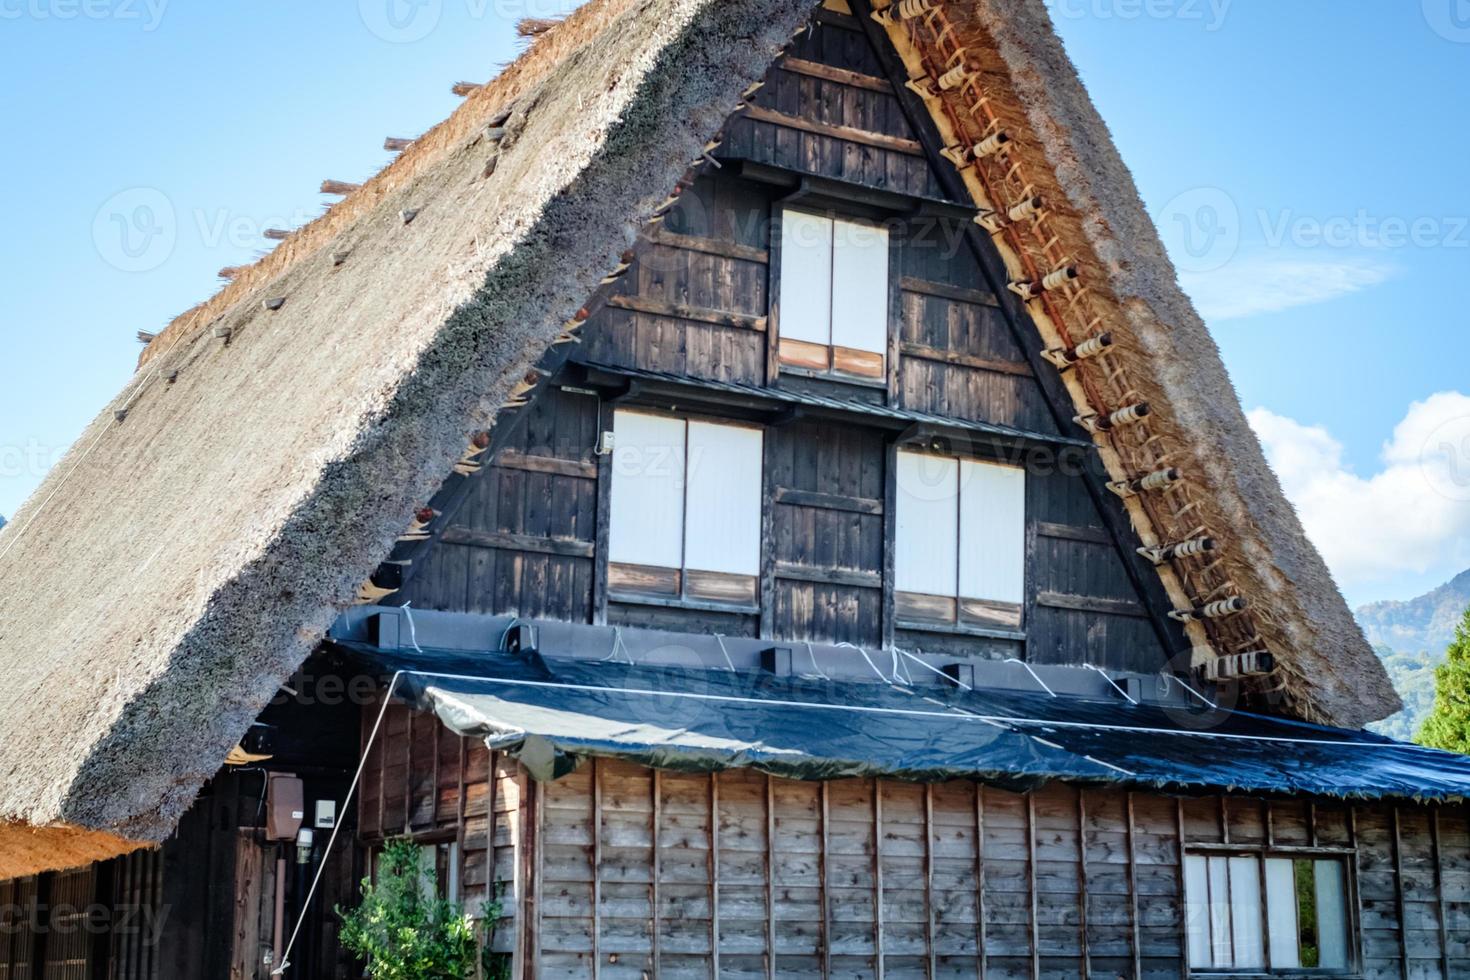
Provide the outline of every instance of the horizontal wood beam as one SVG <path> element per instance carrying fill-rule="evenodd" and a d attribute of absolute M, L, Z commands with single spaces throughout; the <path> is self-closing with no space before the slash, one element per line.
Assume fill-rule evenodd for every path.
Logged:
<path fill-rule="evenodd" d="M 951 285 L 911 276 L 905 276 L 900 279 L 900 288 L 905 291 L 979 305 L 1000 308 L 1000 302 L 994 294 L 988 291 Z"/>
<path fill-rule="evenodd" d="M 1112 537 L 1106 529 L 1095 527 L 1044 522 L 1038 522 L 1036 526 L 1038 535 L 1050 538 L 1108 545 L 1114 544 Z"/>
<path fill-rule="evenodd" d="M 775 568 L 776 579 L 847 586 L 872 589 L 882 589 L 882 572 L 828 566 L 824 567 L 812 566 L 789 562 L 777 562 Z"/>
<path fill-rule="evenodd" d="M 778 68 L 790 72 L 837 83 L 847 86 L 883 93 L 891 93 L 891 86 L 886 79 L 799 58 L 787 57 L 778 63 Z"/>
<path fill-rule="evenodd" d="M 843 125 L 823 123 L 757 106 L 749 106 L 743 114 L 751 120 L 770 124 L 913 156 L 923 156 L 923 150 L 918 141 Z"/>
<path fill-rule="evenodd" d="M 750 315 L 652 299 L 640 296 L 620 295 L 609 298 L 607 306 L 649 315 L 661 316 L 734 328 L 749 329 L 761 332 L 766 330 L 766 317 Z"/>
<path fill-rule="evenodd" d="M 1139 618 L 1147 618 L 1147 612 L 1141 604 L 1130 600 L 1120 600 L 1051 592 L 1040 592 L 1037 597 L 1037 604 L 1044 607 L 1074 611 Z"/>
<path fill-rule="evenodd" d="M 901 354 L 907 357 L 981 370 L 1027 377 L 1034 376 L 1026 362 L 1008 361 L 986 358 L 918 343 L 905 342 L 900 345 Z"/>
<path fill-rule="evenodd" d="M 883 500 L 781 487 L 776 490 L 773 497 L 775 503 L 873 515 L 882 515 L 884 509 Z"/>
<path fill-rule="evenodd" d="M 765 264 L 769 263 L 769 254 L 768 250 L 719 239 L 683 234 L 660 230 L 653 237 L 653 241 L 659 244 L 724 257 Z"/>
<path fill-rule="evenodd" d="M 487 532 L 457 526 L 446 529 L 440 538 L 444 543 L 486 548 L 493 548 L 589 559 L 593 557 L 595 548 L 594 543 L 575 539 L 552 537 L 541 537 L 503 532 Z"/>
<path fill-rule="evenodd" d="M 528 454 L 514 450 L 506 450 L 494 459 L 493 465 L 516 470 L 586 479 L 597 479 L 597 467 L 595 463 Z"/>

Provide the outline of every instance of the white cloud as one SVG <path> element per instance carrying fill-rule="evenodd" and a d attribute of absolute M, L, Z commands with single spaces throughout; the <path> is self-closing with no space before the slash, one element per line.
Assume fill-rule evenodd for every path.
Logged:
<path fill-rule="evenodd" d="M 1206 321 L 1225 321 L 1327 302 L 1384 283 L 1395 273 L 1395 267 L 1386 262 L 1355 258 L 1329 261 L 1286 258 L 1240 258 L 1210 272 L 1181 272 L 1180 281 Z"/>
<path fill-rule="evenodd" d="M 1343 464 L 1343 446 L 1322 426 L 1308 426 L 1258 407 L 1247 415 L 1308 533 L 1345 591 L 1367 595 L 1404 575 L 1433 573 L 1447 580 L 1470 563 L 1470 395 L 1444 391 L 1412 404 L 1383 448 L 1378 472 L 1364 477 Z"/>

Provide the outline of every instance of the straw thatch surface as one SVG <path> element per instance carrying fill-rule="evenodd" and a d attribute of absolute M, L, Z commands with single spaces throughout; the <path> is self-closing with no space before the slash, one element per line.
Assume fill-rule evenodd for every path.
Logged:
<path fill-rule="evenodd" d="M 516 65 L 370 183 L 156 340 L 134 386 L 105 410 L 0 537 L 0 651 L 6 679 L 0 703 L 0 820 L 93 828 L 141 842 L 162 839 L 283 679 L 298 665 L 462 452 L 471 432 L 486 428 L 506 394 L 589 295 L 811 7 L 805 0 L 598 0 L 549 33 Z M 12 866 L 74 864 L 106 855 L 106 847 L 63 849 L 47 834 L 5 849 Z M 481 177 L 493 146 L 482 131 L 505 108 L 513 109 L 494 176 Z M 233 328 L 229 346 L 214 336 L 215 324 Z M 287 298 L 277 313 L 260 306 L 269 297 Z M 132 401 L 126 421 L 115 423 L 112 410 Z M 410 225 L 398 216 L 402 209 L 420 210 Z M 154 370 L 180 372 L 170 386 Z M 334 269 L 331 254 L 351 254 Z"/>
<path fill-rule="evenodd" d="M 0 663 L 8 677 L 0 702 L 0 820 L 47 829 L 43 834 L 12 826 L 0 839 L 0 876 L 81 863 L 164 837 L 279 684 L 304 658 L 463 450 L 606 272 L 813 5 L 805 0 L 592 0 L 376 177 L 163 332 L 146 350 L 138 377 L 97 419 L 0 538 Z M 1126 171 L 1050 29 L 1040 0 L 956 4 L 994 36 L 1033 131 L 1031 153 L 1068 203 L 1077 253 L 1107 288 L 1131 347 L 1149 367 L 1150 397 L 1181 427 L 1208 482 L 1220 528 L 1234 529 L 1243 587 L 1264 590 L 1282 610 L 1287 652 L 1300 656 L 1318 715 L 1353 723 L 1391 711 L 1392 693 L 1264 462 L 1205 330 L 1181 293 Z M 509 109 L 505 141 L 496 146 L 484 129 Z M 484 179 L 485 161 L 498 151 L 499 167 Z M 274 296 L 287 299 L 276 313 L 261 309 Z M 213 333 L 230 327 L 228 347 Z"/>

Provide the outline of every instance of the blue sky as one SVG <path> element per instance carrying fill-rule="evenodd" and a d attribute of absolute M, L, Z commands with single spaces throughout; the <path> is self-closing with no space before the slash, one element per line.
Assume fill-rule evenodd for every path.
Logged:
<path fill-rule="evenodd" d="M 1284 482 L 1353 602 L 1413 595 L 1470 566 L 1470 395 L 1463 350 L 1468 318 L 1461 288 L 1470 272 L 1470 190 L 1462 99 L 1470 86 L 1470 0 L 1049 0 L 1053 15 L 1223 352 L 1238 389 Z M 0 0 L 0 82 L 11 95 L 0 109 L 0 129 L 26 152 L 8 156 L 0 198 L 10 231 L 0 239 L 6 381 L 0 388 L 0 513 L 12 514 L 49 465 L 132 372 L 138 330 L 155 330 L 214 290 L 218 268 L 248 261 L 266 246 L 263 228 L 298 224 L 319 211 L 321 179 L 363 180 L 387 161 L 383 137 L 416 135 L 453 109 L 452 81 L 485 79 L 518 51 L 514 21 L 569 10 L 573 0 L 192 0 Z M 129 229 L 115 223 L 119 213 L 140 219 Z"/>

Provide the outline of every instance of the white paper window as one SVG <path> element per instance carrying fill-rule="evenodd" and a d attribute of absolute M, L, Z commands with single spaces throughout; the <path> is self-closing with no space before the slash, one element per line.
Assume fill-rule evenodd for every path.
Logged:
<path fill-rule="evenodd" d="M 633 591 L 744 604 L 752 603 L 760 562 L 763 455 L 761 429 L 619 410 L 616 414 L 609 529 L 609 586 L 615 591 Z"/>
<path fill-rule="evenodd" d="M 888 302 L 889 238 L 886 228 L 872 223 L 834 218 L 793 210 L 784 210 L 781 222 L 780 339 L 782 363 L 814 370 L 881 377 L 888 343 Z"/>
<path fill-rule="evenodd" d="M 682 567 L 686 426 L 685 420 L 625 411 L 616 412 L 609 538 L 610 560 L 635 565 L 674 568 Z"/>
<path fill-rule="evenodd" d="M 954 597 L 957 593 L 959 522 L 958 496 L 960 467 L 958 459 L 900 451 L 897 455 L 896 489 L 897 501 L 895 555 L 895 588 L 903 592 Z"/>
<path fill-rule="evenodd" d="M 762 433 L 758 429 L 691 421 L 688 431 L 686 550 L 685 567 L 696 570 L 754 576 L 759 572 L 760 548 L 762 457 Z"/>
<path fill-rule="evenodd" d="M 1025 472 L 1017 467 L 965 460 L 960 467 L 959 597 L 1020 604 L 1024 597 L 1025 571 Z"/>
<path fill-rule="evenodd" d="M 1345 972 L 1349 967 L 1346 869 L 1342 859 L 1261 855 L 1191 855 L 1185 858 L 1186 934 L 1190 968 L 1202 974 L 1223 970 L 1276 973 L 1303 970 Z"/>
<path fill-rule="evenodd" d="M 993 611 L 998 606 L 1020 606 L 1025 592 L 1025 473 L 1019 468 L 972 460 L 910 452 L 897 453 L 896 494 L 895 588 L 898 592 L 948 598 L 958 618 L 968 599 L 980 602 Z"/>

